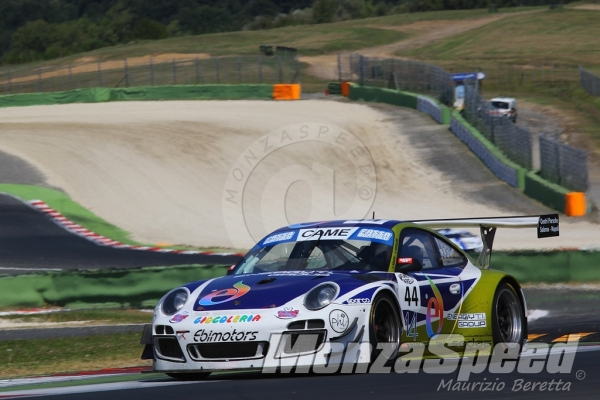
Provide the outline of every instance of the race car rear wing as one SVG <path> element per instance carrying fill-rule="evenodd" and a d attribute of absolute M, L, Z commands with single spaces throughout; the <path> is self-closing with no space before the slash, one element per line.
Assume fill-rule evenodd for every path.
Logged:
<path fill-rule="evenodd" d="M 490 264 L 495 233 L 497 228 L 526 228 L 537 227 L 537 234 L 538 238 L 554 237 L 559 236 L 559 218 L 558 214 L 549 214 L 551 215 L 528 216 L 500 217 L 474 218 L 447 219 L 421 220 L 406 221 L 431 228 L 456 228 L 479 227 L 483 244 L 483 249 L 478 259 L 478 263 L 484 268 L 488 268 Z"/>

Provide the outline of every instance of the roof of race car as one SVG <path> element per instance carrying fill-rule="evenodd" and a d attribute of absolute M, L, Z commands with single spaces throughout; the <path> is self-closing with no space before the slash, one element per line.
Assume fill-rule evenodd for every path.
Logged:
<path fill-rule="evenodd" d="M 311 228 L 317 227 L 321 228 L 338 227 L 342 226 L 353 227 L 370 227 L 377 226 L 387 228 L 389 229 L 402 222 L 397 220 L 375 219 L 361 219 L 357 220 L 342 220 L 320 221 L 311 222 L 295 224 L 290 225 L 281 229 L 287 230 L 288 229 Z"/>

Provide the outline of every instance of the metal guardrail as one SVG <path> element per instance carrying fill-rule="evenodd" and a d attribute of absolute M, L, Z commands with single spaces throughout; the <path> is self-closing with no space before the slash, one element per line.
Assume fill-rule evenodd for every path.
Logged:
<path fill-rule="evenodd" d="M 107 61 L 80 61 L 68 65 L 18 68 L 14 67 L 5 67 L 0 69 L 0 94 L 9 94 L 62 91 L 94 87 L 120 87 L 153 86 L 192 84 L 261 84 L 296 83 L 300 81 L 300 64 L 296 59 L 288 57 L 240 56 L 236 57 L 219 57 L 164 60 L 158 61 L 148 58 L 137 58 Z"/>
<path fill-rule="evenodd" d="M 372 58 L 354 54 L 339 54 L 336 73 L 339 81 L 352 81 L 362 85 L 397 89 L 427 95 L 447 105 L 451 106 L 454 94 L 454 83 L 450 74 L 442 68 L 430 64 L 408 60 Z M 470 81 L 465 84 L 465 103 L 464 118 L 506 155 L 506 157 L 527 170 L 533 170 L 533 147 L 534 135 L 527 129 L 514 123 L 507 118 L 492 115 L 490 104 L 479 94 L 478 82 Z M 540 175 L 548 180 L 575 191 L 587 191 L 589 187 L 587 160 L 588 156 L 585 150 L 578 149 L 541 135 L 540 139 Z M 505 66 L 503 71 L 495 69 L 496 84 L 505 83 L 507 87 L 514 85 L 538 84 L 552 87 L 571 86 L 571 67 L 556 66 L 541 66 L 537 72 L 536 68 L 515 67 L 510 69 Z M 600 78 L 580 68 L 580 80 L 587 90 L 600 95 Z"/>

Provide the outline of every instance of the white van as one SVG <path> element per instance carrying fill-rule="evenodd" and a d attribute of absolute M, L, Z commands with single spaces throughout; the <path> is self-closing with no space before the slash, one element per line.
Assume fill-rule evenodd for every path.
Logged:
<path fill-rule="evenodd" d="M 515 123 L 517 122 L 517 108 L 516 99 L 512 98 L 504 97 L 498 97 L 490 100 L 489 104 L 491 105 L 490 115 L 497 117 L 507 117 Z"/>

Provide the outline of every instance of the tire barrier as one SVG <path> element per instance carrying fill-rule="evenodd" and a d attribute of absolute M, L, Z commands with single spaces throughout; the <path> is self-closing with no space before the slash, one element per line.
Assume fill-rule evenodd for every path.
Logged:
<path fill-rule="evenodd" d="M 570 192 L 565 195 L 565 214 L 568 216 L 584 216 L 587 210 L 585 193 L 581 192 Z"/>
<path fill-rule="evenodd" d="M 476 154 L 491 171 L 501 180 L 516 188 L 524 188 L 525 184 L 525 170 L 519 167 L 507 159 L 490 143 L 478 132 L 465 121 L 459 114 L 455 112 L 450 123 L 450 130 L 462 141 L 467 145 L 472 152 Z"/>
<path fill-rule="evenodd" d="M 272 98 L 275 100 L 299 100 L 301 97 L 301 89 L 300 84 L 277 84 L 273 86 Z"/>

